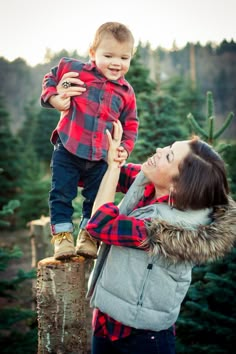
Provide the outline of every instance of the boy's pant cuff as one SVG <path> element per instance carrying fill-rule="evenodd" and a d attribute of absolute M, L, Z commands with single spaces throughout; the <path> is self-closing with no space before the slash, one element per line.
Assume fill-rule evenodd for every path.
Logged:
<path fill-rule="evenodd" d="M 51 233 L 54 235 L 58 233 L 65 232 L 71 232 L 72 234 L 74 227 L 73 229 L 73 224 L 71 223 L 65 222 L 67 223 L 63 223 L 52 225 L 51 226 Z"/>

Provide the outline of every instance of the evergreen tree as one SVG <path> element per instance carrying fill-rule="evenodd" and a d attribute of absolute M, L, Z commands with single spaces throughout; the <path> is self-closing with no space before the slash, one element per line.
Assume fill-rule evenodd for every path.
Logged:
<path fill-rule="evenodd" d="M 23 148 L 28 147 L 33 148 L 34 144 L 34 140 L 36 137 L 36 135 L 39 135 L 36 129 L 37 119 L 37 115 L 38 109 L 36 105 L 36 102 L 33 98 L 25 107 L 25 119 L 23 123 L 21 128 L 19 129 L 18 134 L 19 137 L 23 143 Z"/>
<path fill-rule="evenodd" d="M 236 200 L 236 157 L 235 159 L 236 153 L 236 145 L 235 143 L 231 145 L 229 149 L 227 149 L 227 153 L 224 154 L 224 158 L 226 163 L 227 168 L 229 177 L 230 188 L 231 194 L 233 199 Z"/>
<path fill-rule="evenodd" d="M 21 166 L 22 160 L 20 159 L 19 148 L 19 141 L 17 137 L 13 136 L 10 129 L 10 119 L 9 114 L 5 107 L 5 102 L 2 96 L 0 96 L 0 136 L 1 146 L 0 163 L 0 167 L 2 172 L 0 175 L 0 187 L 1 191 L 0 198 L 0 208 L 7 204 L 10 199 L 16 199 L 18 194 L 20 190 L 20 181 L 22 165 Z"/>
<path fill-rule="evenodd" d="M 191 132 L 186 122 L 187 115 L 191 112 L 195 116 L 200 125 L 205 119 L 203 112 L 202 105 L 203 107 L 204 98 L 200 92 L 199 87 L 194 87 L 189 79 L 184 77 L 178 76 L 174 76 L 163 83 L 161 89 L 168 94 L 173 97 L 176 101 L 176 115 L 178 115 L 181 123 L 184 126 L 188 129 L 188 134 Z"/>
<path fill-rule="evenodd" d="M 213 97 L 212 92 L 208 91 L 206 97 L 206 102 L 207 110 L 205 120 L 205 125 L 206 126 L 202 127 L 195 118 L 192 113 L 189 113 L 187 117 L 194 133 L 199 135 L 210 144 L 216 147 L 218 151 L 223 153 L 230 145 L 224 143 L 219 145 L 218 140 L 219 138 L 230 125 L 234 117 L 233 111 L 229 113 L 223 124 L 219 129 L 215 131 L 215 118 L 216 120 L 215 111 L 215 106 Z"/>
<path fill-rule="evenodd" d="M 157 146 L 162 146 L 169 145 L 171 142 L 184 136 L 184 132 L 179 120 L 176 116 L 176 102 L 167 94 L 158 95 L 156 89 L 156 83 L 151 80 L 149 69 L 144 67 L 140 57 L 141 46 L 140 43 L 131 64 L 131 66 L 126 78 L 131 84 L 135 91 L 137 102 L 137 106 L 139 121 L 139 133 L 137 142 L 130 158 L 132 162 L 142 163 L 146 158 L 154 153 Z"/>
<path fill-rule="evenodd" d="M 176 116 L 176 103 L 174 99 L 167 95 L 158 95 L 154 92 L 151 96 L 144 93 L 139 95 L 138 100 L 138 107 L 140 120 L 139 135 L 138 139 L 131 157 L 132 162 L 142 163 L 148 157 L 152 155 L 155 151 L 156 147 L 161 147 L 169 145 L 174 141 L 182 139 L 185 135 L 185 132 Z"/>
<path fill-rule="evenodd" d="M 26 280 L 32 279 L 36 277 L 35 270 L 26 272 L 19 270 L 17 275 L 9 277 L 9 273 L 7 272 L 10 262 L 19 258 L 22 257 L 22 253 L 19 248 L 15 247 L 11 249 L 11 248 L 4 246 L 0 246 L 0 272 L 2 272 L 0 283 L 0 299 L 1 303 L 0 316 L 1 320 L 0 325 L 0 346 L 2 354 L 10 354 L 12 353 L 21 354 L 25 353 L 32 354 L 36 353 L 37 342 L 36 313 L 30 309 L 22 308 L 21 304 L 19 300 L 19 295 L 22 291 L 22 287 Z M 4 219 L 8 214 L 12 214 L 18 205 L 15 201 L 10 201 L 0 212 L 0 226 L 7 226 Z"/>
<path fill-rule="evenodd" d="M 193 272 L 193 281 L 182 306 L 182 309 L 176 326 L 177 330 L 177 353 L 185 354 L 224 354 L 233 353 L 236 343 L 235 330 L 236 332 L 236 304 L 235 300 L 236 278 L 236 247 L 227 257 L 214 263 L 195 268 Z"/>
<path fill-rule="evenodd" d="M 221 354 L 232 353 L 236 343 L 235 335 L 236 325 L 236 305 L 235 301 L 236 277 L 236 248 L 234 248 L 230 254 L 217 262 L 207 264 L 204 266 L 195 267 L 193 271 L 193 278 L 191 286 L 183 303 L 177 323 L 177 352 L 184 354 Z M 220 152 L 225 151 L 227 145 L 218 143 L 218 139 L 224 131 L 230 124 L 233 118 L 233 112 L 230 113 L 222 126 L 216 132 L 214 128 L 215 115 L 214 112 L 214 100 L 211 92 L 207 93 L 207 113 L 206 117 L 207 127 L 202 128 L 191 114 L 188 117 L 195 132 L 209 143 L 215 146 Z M 230 149 L 227 149 L 227 156 L 229 155 Z"/>
<path fill-rule="evenodd" d="M 45 140 L 44 135 L 38 128 L 38 123 L 39 111 L 35 106 L 35 102 L 33 101 L 25 108 L 26 120 L 19 134 L 22 140 L 21 149 L 21 153 L 24 158 L 22 166 L 23 170 L 21 184 L 21 193 L 19 197 L 21 203 L 21 207 L 18 213 L 19 221 L 20 225 L 25 225 L 28 221 L 39 218 L 42 215 L 48 215 L 48 194 L 50 187 L 50 180 L 45 168 L 49 166 L 49 161 L 45 164 L 42 157 L 36 153 L 36 139 L 40 146 L 39 153 L 45 150 Z"/>
<path fill-rule="evenodd" d="M 141 60 L 140 53 L 140 48 L 141 50 L 140 43 L 136 50 L 135 54 L 131 62 L 130 68 L 128 72 L 125 77 L 129 82 L 132 86 L 138 99 L 139 94 L 144 92 L 148 94 L 154 91 L 156 87 L 156 83 L 151 80 L 150 79 L 150 72 L 148 68 L 145 68 Z"/>
<path fill-rule="evenodd" d="M 24 286 L 25 281 L 36 277 L 35 270 L 26 272 L 19 270 L 17 275 L 13 277 L 5 276 L 1 276 L 0 285 L 0 297 L 1 303 L 0 316 L 1 320 L 0 325 L 0 345 L 2 354 L 10 354 L 12 353 L 21 354 L 25 353 L 32 354 L 36 353 L 37 343 L 36 313 L 30 309 L 22 307 L 19 300 L 19 293 L 22 293 L 22 289 Z M 19 248 L 15 247 L 12 249 L 5 247 L 0 247 L 0 271 L 3 272 L 7 270 L 9 263 L 22 257 L 22 253 Z"/>
<path fill-rule="evenodd" d="M 22 190 L 19 198 L 21 206 L 17 214 L 19 218 L 19 224 L 23 226 L 24 225 L 31 220 L 37 219 L 41 217 L 42 215 L 46 216 L 49 212 L 48 207 L 48 195 L 50 187 L 50 178 L 46 175 L 44 166 L 40 164 L 34 153 L 27 151 L 25 154 L 25 164 L 24 177 L 22 180 Z M 28 162 L 28 166 L 26 166 L 26 162 Z"/>
<path fill-rule="evenodd" d="M 34 148 L 36 153 L 39 160 L 40 161 L 44 162 L 47 167 L 49 166 L 53 150 L 53 146 L 50 140 L 52 132 L 55 128 L 60 118 L 60 113 L 55 109 L 49 109 L 41 108 L 38 112 L 36 122 L 36 132 L 34 140 Z"/>
<path fill-rule="evenodd" d="M 229 42 L 228 41 L 224 39 L 216 49 L 217 54 L 221 54 L 227 52 L 229 52 L 236 53 L 236 44 L 233 39 Z"/>
<path fill-rule="evenodd" d="M 38 102 L 32 100 L 25 108 L 25 120 L 20 130 L 18 135 L 21 139 L 23 143 L 23 151 L 27 145 L 29 149 L 34 151 L 39 162 L 42 162 L 48 167 L 50 163 L 51 157 L 53 151 L 53 147 L 50 141 L 51 134 L 53 130 L 56 126 L 60 117 L 60 112 L 54 109 L 47 109 L 38 107 Z"/>
<path fill-rule="evenodd" d="M 3 206 L 2 210 L 0 210 L 0 229 L 11 226 L 10 225 L 10 223 L 7 218 L 8 218 L 8 216 L 13 214 L 15 209 L 16 209 L 20 206 L 20 202 L 17 200 L 12 200 L 8 202 L 8 204 Z"/>

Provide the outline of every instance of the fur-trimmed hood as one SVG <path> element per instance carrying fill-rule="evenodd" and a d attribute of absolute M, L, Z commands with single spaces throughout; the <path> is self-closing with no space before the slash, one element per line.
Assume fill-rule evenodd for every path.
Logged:
<path fill-rule="evenodd" d="M 159 220 L 154 220 L 148 225 L 148 238 L 144 241 L 143 246 L 148 247 L 150 255 L 162 254 L 173 262 L 180 262 L 185 261 L 192 262 L 196 264 L 201 264 L 221 258 L 231 251 L 235 244 L 236 238 L 236 203 L 230 198 L 229 205 L 225 206 L 217 207 L 213 213 L 213 221 L 211 224 L 204 226 L 200 226 L 194 230 L 188 230 L 178 226 Z"/>

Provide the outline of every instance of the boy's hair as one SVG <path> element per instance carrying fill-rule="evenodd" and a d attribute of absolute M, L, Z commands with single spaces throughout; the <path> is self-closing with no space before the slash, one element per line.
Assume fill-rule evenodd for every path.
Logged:
<path fill-rule="evenodd" d="M 90 47 L 90 50 L 94 50 L 95 51 L 99 45 L 104 35 L 109 34 L 111 34 L 117 41 L 121 43 L 126 42 L 131 42 L 134 47 L 134 38 L 131 31 L 123 24 L 116 22 L 106 22 L 99 27 L 96 32 L 92 43 Z"/>

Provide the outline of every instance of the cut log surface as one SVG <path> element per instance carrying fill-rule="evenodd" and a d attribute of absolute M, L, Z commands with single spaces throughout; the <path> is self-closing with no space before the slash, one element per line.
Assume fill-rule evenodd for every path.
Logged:
<path fill-rule="evenodd" d="M 52 257 L 41 260 L 38 263 L 37 289 L 36 295 L 37 299 L 38 327 L 38 354 L 50 353 L 61 354 L 86 354 L 87 338 L 85 315 L 86 311 L 85 290 L 85 266 L 86 260 L 82 257 L 75 257 L 66 261 L 60 261 L 56 260 Z"/>

